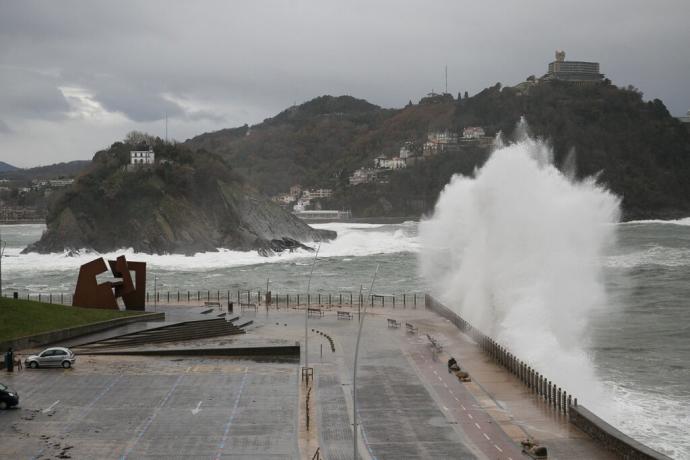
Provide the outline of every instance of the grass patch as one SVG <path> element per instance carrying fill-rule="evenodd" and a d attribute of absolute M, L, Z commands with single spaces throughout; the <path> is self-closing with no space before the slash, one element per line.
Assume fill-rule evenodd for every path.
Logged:
<path fill-rule="evenodd" d="M 37 301 L 18 300 L 0 297 L 0 341 L 10 340 L 21 337 L 103 321 L 112 319 L 141 314 L 143 312 L 129 312 L 113 310 L 82 308 L 37 302 Z"/>

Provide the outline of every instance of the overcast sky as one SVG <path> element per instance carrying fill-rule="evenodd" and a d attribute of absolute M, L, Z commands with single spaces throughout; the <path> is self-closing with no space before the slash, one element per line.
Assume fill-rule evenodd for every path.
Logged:
<path fill-rule="evenodd" d="M 330 1 L 326 0 L 244 1 L 27 1 L 0 0 L 0 160 L 22 167 L 89 158 L 135 128 L 163 137 L 167 111 L 170 137 L 180 141 L 206 131 L 259 122 L 289 106 L 325 94 L 349 94 L 385 107 L 400 107 L 434 89 L 444 90 L 444 66 L 448 65 L 448 91 L 474 93 L 497 82 L 512 86 L 531 74 L 544 75 L 556 49 L 565 49 L 568 59 L 599 61 L 603 72 L 618 86 L 632 84 L 644 92 L 646 99 L 661 98 L 674 116 L 683 115 L 690 107 L 690 1 L 641 0 L 517 1 Z"/>

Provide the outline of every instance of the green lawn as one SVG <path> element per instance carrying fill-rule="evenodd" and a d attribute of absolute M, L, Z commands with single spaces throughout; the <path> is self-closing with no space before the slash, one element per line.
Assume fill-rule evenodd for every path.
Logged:
<path fill-rule="evenodd" d="M 0 297 L 0 341 L 56 330 L 98 322 L 120 317 L 141 314 L 141 312 L 128 312 L 112 310 L 81 308 L 23 300 L 17 300 Z"/>

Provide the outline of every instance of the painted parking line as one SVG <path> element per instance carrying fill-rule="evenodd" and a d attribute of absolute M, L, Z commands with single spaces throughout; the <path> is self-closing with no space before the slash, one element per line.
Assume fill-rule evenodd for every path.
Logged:
<path fill-rule="evenodd" d="M 248 372 L 248 367 L 245 367 L 244 373 L 240 387 L 237 395 L 235 399 L 233 408 L 231 413 L 226 423 L 224 430 L 223 436 L 219 444 L 215 459 L 218 460 L 221 458 L 223 449 L 224 449 L 227 438 L 238 408 L 240 399 L 244 389 L 246 383 Z"/>
<path fill-rule="evenodd" d="M 83 410 L 76 421 L 80 421 L 87 417 L 91 411 L 93 407 L 120 379 L 123 375 L 119 375 L 109 383 Z M 75 421 L 68 423 L 61 433 L 63 435 L 69 432 L 72 428 L 75 422 Z M 39 452 L 32 457 L 34 460 L 42 456 L 47 447 L 42 447 Z"/>
<path fill-rule="evenodd" d="M 475 425 L 477 429 L 481 430 L 481 426 L 476 422 L 473 424 Z"/>
<path fill-rule="evenodd" d="M 167 393 L 164 398 L 154 410 L 153 414 L 149 416 L 149 417 L 143 426 L 139 431 L 133 443 L 127 448 L 125 452 L 120 458 L 122 460 L 126 460 L 131 452 L 136 446 L 141 439 L 147 431 L 158 414 L 163 407 L 170 398 L 170 397 L 178 385 L 182 378 L 182 375 L 180 375 L 172 386 Z"/>
<path fill-rule="evenodd" d="M 486 440 L 490 440 L 490 438 L 488 434 L 484 433 L 482 433 Z"/>
<path fill-rule="evenodd" d="M 42 413 L 45 414 L 46 414 L 52 410 L 52 409 L 59 404 L 60 400 L 57 400 L 48 407 L 47 408 L 42 410 Z"/>
<path fill-rule="evenodd" d="M 503 451 L 498 445 L 494 444 L 494 446 L 499 452 L 503 452 Z"/>

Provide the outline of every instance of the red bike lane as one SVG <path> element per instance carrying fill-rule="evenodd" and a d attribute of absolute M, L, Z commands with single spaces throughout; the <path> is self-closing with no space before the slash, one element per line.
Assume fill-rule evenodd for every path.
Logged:
<path fill-rule="evenodd" d="M 434 361 L 428 343 L 420 342 L 420 336 L 406 336 L 402 341 L 404 350 L 412 359 L 420 374 L 433 389 L 441 403 L 443 411 L 460 426 L 466 435 L 482 453 L 491 459 L 514 460 L 522 458 L 523 454 L 520 447 L 504 432 L 496 421 L 483 409 L 475 398 L 465 386 L 454 374 L 449 373 L 445 362 L 441 359 Z"/>

